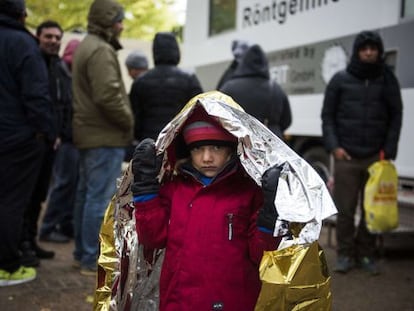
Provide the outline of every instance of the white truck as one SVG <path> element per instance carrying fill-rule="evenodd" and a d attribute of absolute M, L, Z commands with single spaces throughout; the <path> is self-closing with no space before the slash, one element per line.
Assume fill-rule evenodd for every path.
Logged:
<path fill-rule="evenodd" d="M 404 105 L 403 122 L 396 165 L 399 174 L 400 230 L 414 231 L 414 41 L 414 0 L 222 0 L 196 1 L 188 0 L 184 32 L 183 55 L 182 65 L 195 71 L 206 91 L 215 89 L 220 77 L 233 58 L 231 52 L 231 44 L 233 40 L 241 39 L 261 46 L 268 56 L 271 77 L 277 81 L 288 94 L 292 110 L 293 121 L 286 133 L 289 144 L 318 171 L 326 181 L 330 175 L 329 156 L 323 146 L 320 116 L 325 88 L 334 73 L 345 68 L 352 52 L 353 41 L 357 33 L 363 30 L 375 30 L 379 32 L 384 42 L 387 63 L 392 67 L 400 82 Z"/>

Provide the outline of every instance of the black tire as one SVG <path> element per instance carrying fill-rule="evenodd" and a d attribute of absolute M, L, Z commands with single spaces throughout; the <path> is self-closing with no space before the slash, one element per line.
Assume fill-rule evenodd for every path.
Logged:
<path fill-rule="evenodd" d="M 329 161 L 330 163 L 329 155 L 326 151 L 322 146 L 316 146 L 308 149 L 304 152 L 302 157 L 311 165 L 320 176 L 325 183 L 328 181 L 331 175 L 329 167 Z"/>

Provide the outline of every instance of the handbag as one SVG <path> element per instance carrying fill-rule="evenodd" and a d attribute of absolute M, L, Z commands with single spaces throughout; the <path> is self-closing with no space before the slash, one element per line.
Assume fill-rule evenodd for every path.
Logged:
<path fill-rule="evenodd" d="M 364 203 L 365 219 L 368 230 L 372 233 L 381 233 L 393 230 L 398 227 L 399 218 L 398 211 L 397 191 L 398 181 L 398 175 L 395 166 L 391 161 L 385 160 L 379 160 L 368 167 L 369 177 L 364 190 Z"/>
<path fill-rule="evenodd" d="M 332 310 L 332 295 L 330 289 L 330 277 L 324 252 L 316 240 L 314 243 L 304 245 L 298 244 L 274 251 L 265 251 L 259 269 L 262 286 L 254 311 L 306 310 L 309 311 L 316 310 Z"/>

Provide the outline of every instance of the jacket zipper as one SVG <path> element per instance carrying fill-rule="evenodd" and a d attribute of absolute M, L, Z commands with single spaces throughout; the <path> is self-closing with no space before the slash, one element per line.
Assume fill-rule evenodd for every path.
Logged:
<path fill-rule="evenodd" d="M 234 214 L 230 213 L 228 215 L 227 213 L 228 221 L 228 239 L 229 241 L 232 240 L 233 234 L 233 215 Z"/>

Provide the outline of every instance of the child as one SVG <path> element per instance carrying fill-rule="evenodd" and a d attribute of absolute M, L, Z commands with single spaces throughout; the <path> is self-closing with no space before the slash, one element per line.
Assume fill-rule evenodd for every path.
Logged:
<path fill-rule="evenodd" d="M 264 250 L 273 250 L 277 248 L 280 239 L 258 229 L 257 223 L 272 233 L 276 217 L 274 203 L 279 170 L 273 170 L 272 174 L 264 174 L 274 188 L 267 192 L 263 191 L 244 170 L 236 153 L 237 139 L 201 108 L 197 107 L 181 128 L 173 143 L 175 148 L 170 148 L 166 153 L 176 150 L 175 155 L 168 154 L 168 160 L 184 152 L 180 146 L 181 139 L 190 157 L 175 162 L 174 174 L 164 177 L 160 185 L 157 179 L 161 164 L 161 157 L 156 155 L 154 142 L 150 139 L 143 140 L 136 148 L 132 163 L 134 182 L 131 188 L 134 198 L 136 226 L 140 243 L 149 248 L 166 248 L 160 280 L 160 311 L 213 310 L 253 311 L 260 291 L 259 265 Z M 268 181 L 264 180 L 262 185 L 266 185 Z"/>

